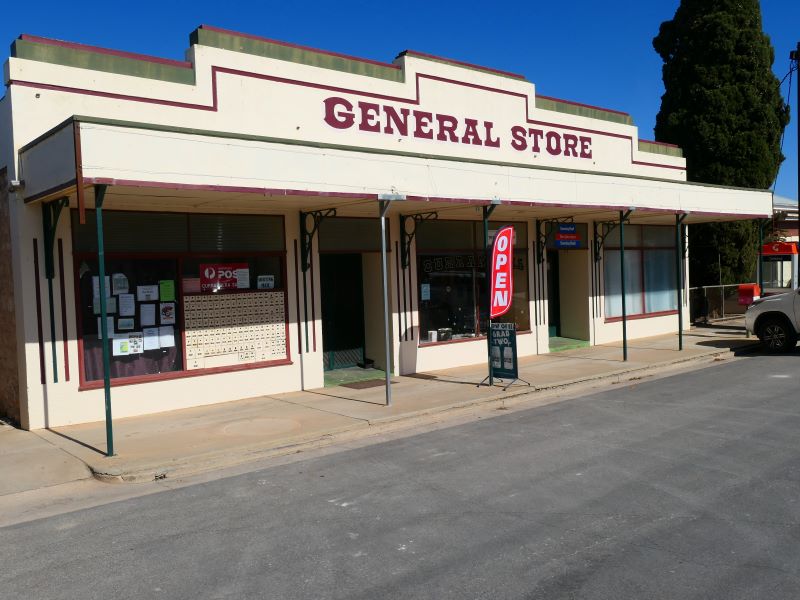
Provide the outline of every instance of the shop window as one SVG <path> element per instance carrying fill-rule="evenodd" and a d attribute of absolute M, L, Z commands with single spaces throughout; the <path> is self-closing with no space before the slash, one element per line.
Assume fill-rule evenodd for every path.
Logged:
<path fill-rule="evenodd" d="M 173 259 L 106 259 L 107 322 L 111 348 L 110 377 L 117 378 L 150 375 L 179 371 L 183 368 L 180 316 L 180 304 L 177 297 L 178 261 Z M 103 370 L 98 267 L 96 258 L 83 258 L 77 263 L 80 300 L 79 311 L 79 324 L 83 346 L 84 375 L 86 381 L 103 380 Z M 137 289 L 146 292 L 137 297 Z"/>
<path fill-rule="evenodd" d="M 423 342 L 442 341 L 467 338 L 485 334 L 488 321 L 488 292 L 486 282 L 486 254 L 482 247 L 483 227 L 482 222 L 436 220 L 420 223 L 417 233 L 417 256 L 421 337 Z M 497 321 L 515 323 L 518 330 L 530 330 L 529 296 L 528 291 L 527 231 L 524 223 L 515 223 L 514 281 L 514 294 L 511 310 Z M 490 235 L 500 227 L 505 223 L 490 223 Z"/>
<path fill-rule="evenodd" d="M 111 355 L 110 373 L 111 379 L 166 376 L 172 372 L 187 370 L 248 368 L 288 360 L 285 284 L 285 241 L 281 216 L 197 215 L 105 211 L 104 218 L 108 307 L 108 326 Z M 91 383 L 102 379 L 103 371 L 100 332 L 96 240 L 93 213 L 84 226 L 77 225 L 77 215 L 73 215 L 74 260 L 77 279 L 79 331 L 83 348 L 83 380 Z M 127 228 L 137 226 L 135 233 Z M 172 235 L 173 240 L 160 239 Z"/>
<path fill-rule="evenodd" d="M 632 226 L 625 226 L 625 270 L 626 312 L 628 316 L 652 314 L 677 310 L 675 267 L 674 229 L 670 227 L 654 226 Z M 604 256 L 605 294 L 605 306 L 606 318 L 622 317 L 622 307 L 620 277 L 619 231 L 617 227 L 607 239 Z"/>

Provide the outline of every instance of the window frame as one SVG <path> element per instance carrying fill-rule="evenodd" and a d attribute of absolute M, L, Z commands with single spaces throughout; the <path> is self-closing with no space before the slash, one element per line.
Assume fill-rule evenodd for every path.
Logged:
<path fill-rule="evenodd" d="M 110 382 L 111 387 L 130 385 L 273 367 L 291 365 L 291 338 L 289 328 L 289 311 L 286 228 L 286 215 L 261 214 L 252 216 L 280 217 L 283 234 L 283 250 L 257 251 L 236 251 L 130 252 L 105 252 L 105 260 L 175 260 L 177 265 L 176 302 L 180 315 L 181 369 L 168 372 L 112 378 Z M 279 257 L 282 286 L 274 291 L 282 291 L 284 295 L 284 321 L 286 345 L 286 358 L 234 365 L 187 370 L 187 363 L 183 282 L 184 260 L 191 258 L 245 258 L 250 257 Z M 98 260 L 98 252 L 74 251 L 74 230 L 70 229 L 72 247 L 74 300 L 75 304 L 76 334 L 78 352 L 79 392 L 104 388 L 103 380 L 86 380 L 84 361 L 84 341 L 81 291 L 79 273 L 81 261 L 85 259 Z M 104 212 L 139 212 L 153 215 L 166 214 L 175 215 L 170 211 L 135 211 L 104 208 Z M 178 212 L 187 216 L 187 228 L 189 222 L 188 215 L 194 214 L 215 215 L 227 215 L 240 213 L 194 213 Z M 229 290 L 223 294 L 235 294 L 248 293 L 254 290 Z M 73 209 L 69 217 L 74 218 Z M 193 292 L 185 295 L 198 295 Z"/>
<path fill-rule="evenodd" d="M 632 252 L 639 253 L 640 261 L 641 293 L 639 291 L 641 312 L 626 314 L 625 320 L 634 320 L 664 316 L 677 315 L 679 311 L 677 308 L 664 311 L 646 312 L 646 295 L 647 291 L 645 269 L 645 253 L 649 251 L 662 250 L 677 251 L 674 244 L 669 246 L 657 245 L 645 245 L 644 238 L 645 227 L 657 227 L 675 229 L 669 225 L 636 225 L 642 229 L 639 238 L 639 244 L 631 246 L 625 245 L 625 253 Z M 603 271 L 603 293 L 604 323 L 614 323 L 623 321 L 623 316 L 607 316 L 606 290 L 607 286 L 605 271 L 606 252 L 604 250 L 603 255 L 604 266 Z M 620 252 L 620 246 L 609 246 L 605 250 Z M 626 293 L 626 298 L 630 294 Z"/>
<path fill-rule="evenodd" d="M 480 303 L 478 291 L 478 277 L 473 277 L 472 282 L 473 294 L 477 301 L 473 309 L 476 329 L 475 336 L 441 341 L 425 341 L 422 336 L 421 295 L 421 286 L 419 264 L 420 255 L 441 255 L 472 254 L 478 257 L 484 252 L 479 246 L 483 241 L 476 238 L 480 233 L 476 226 L 482 225 L 482 221 L 459 219 L 437 219 L 430 221 L 431 224 L 444 221 L 451 222 L 464 222 L 472 224 L 473 236 L 472 247 L 466 247 L 442 249 L 431 248 L 427 249 L 415 244 L 416 279 L 417 287 L 415 294 L 417 302 L 419 317 L 419 324 L 418 348 L 428 347 L 487 339 L 487 333 L 481 331 L 480 312 Z M 527 220 L 505 221 L 489 221 L 490 225 L 525 225 L 526 239 L 524 245 L 514 247 L 514 257 L 519 253 L 529 259 L 529 240 L 528 232 L 530 228 Z M 527 298 L 529 327 L 525 329 L 516 329 L 516 335 L 532 334 L 531 320 L 530 260 L 526 260 L 525 287 Z"/>

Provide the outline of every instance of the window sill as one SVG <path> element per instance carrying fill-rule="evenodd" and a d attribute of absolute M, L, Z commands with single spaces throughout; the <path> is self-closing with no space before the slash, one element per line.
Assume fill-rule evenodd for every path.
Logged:
<path fill-rule="evenodd" d="M 418 345 L 419 348 L 424 348 L 468 342 L 480 341 L 484 341 L 487 339 L 486 335 L 478 335 L 473 337 L 453 339 L 444 341 L 428 342 L 420 342 Z M 531 334 L 532 330 L 521 330 L 516 332 L 519 335 L 524 335 Z"/>
<path fill-rule="evenodd" d="M 135 376 L 113 379 L 111 381 L 111 387 L 140 384 L 193 377 L 227 373 L 279 366 L 292 365 L 290 358 L 271 361 L 266 361 L 241 365 L 218 367 L 203 369 L 187 370 Z M 101 379 L 87 382 L 81 382 L 78 389 L 84 391 L 101 389 L 105 386 Z"/>
<path fill-rule="evenodd" d="M 639 314 L 626 316 L 626 321 L 653 318 L 665 316 L 677 315 L 679 310 L 671 310 L 669 311 L 665 311 L 650 313 Z M 609 317 L 605 318 L 604 323 L 616 323 L 622 321 L 622 316 L 618 317 Z"/>

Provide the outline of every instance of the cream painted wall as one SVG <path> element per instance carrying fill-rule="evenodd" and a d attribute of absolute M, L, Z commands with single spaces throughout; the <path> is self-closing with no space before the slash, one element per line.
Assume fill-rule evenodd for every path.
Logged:
<path fill-rule="evenodd" d="M 365 350 L 366 356 L 374 360 L 377 368 L 384 369 L 386 364 L 385 353 L 384 317 L 382 285 L 381 254 L 373 253 L 362 253 L 363 286 L 365 343 Z M 389 281 L 389 299 L 394 293 L 394 287 Z M 388 260 L 390 267 L 393 257 L 390 253 Z"/>

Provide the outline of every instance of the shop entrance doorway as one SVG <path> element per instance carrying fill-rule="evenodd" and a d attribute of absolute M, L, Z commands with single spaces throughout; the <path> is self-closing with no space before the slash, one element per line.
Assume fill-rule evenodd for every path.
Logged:
<path fill-rule="evenodd" d="M 559 253 L 555 250 L 547 250 L 547 279 L 548 301 L 548 315 L 549 337 L 553 338 L 561 335 L 560 292 L 559 269 Z"/>
<path fill-rule="evenodd" d="M 365 339 L 362 256 L 358 254 L 320 254 L 320 272 L 322 305 L 323 363 L 326 371 L 363 364 L 365 357 Z"/>
<path fill-rule="evenodd" d="M 548 318 L 550 343 L 549 347 L 552 352 L 589 346 L 590 314 L 589 310 L 588 253 L 583 249 L 564 249 L 560 250 L 550 249 L 547 253 Z"/>

